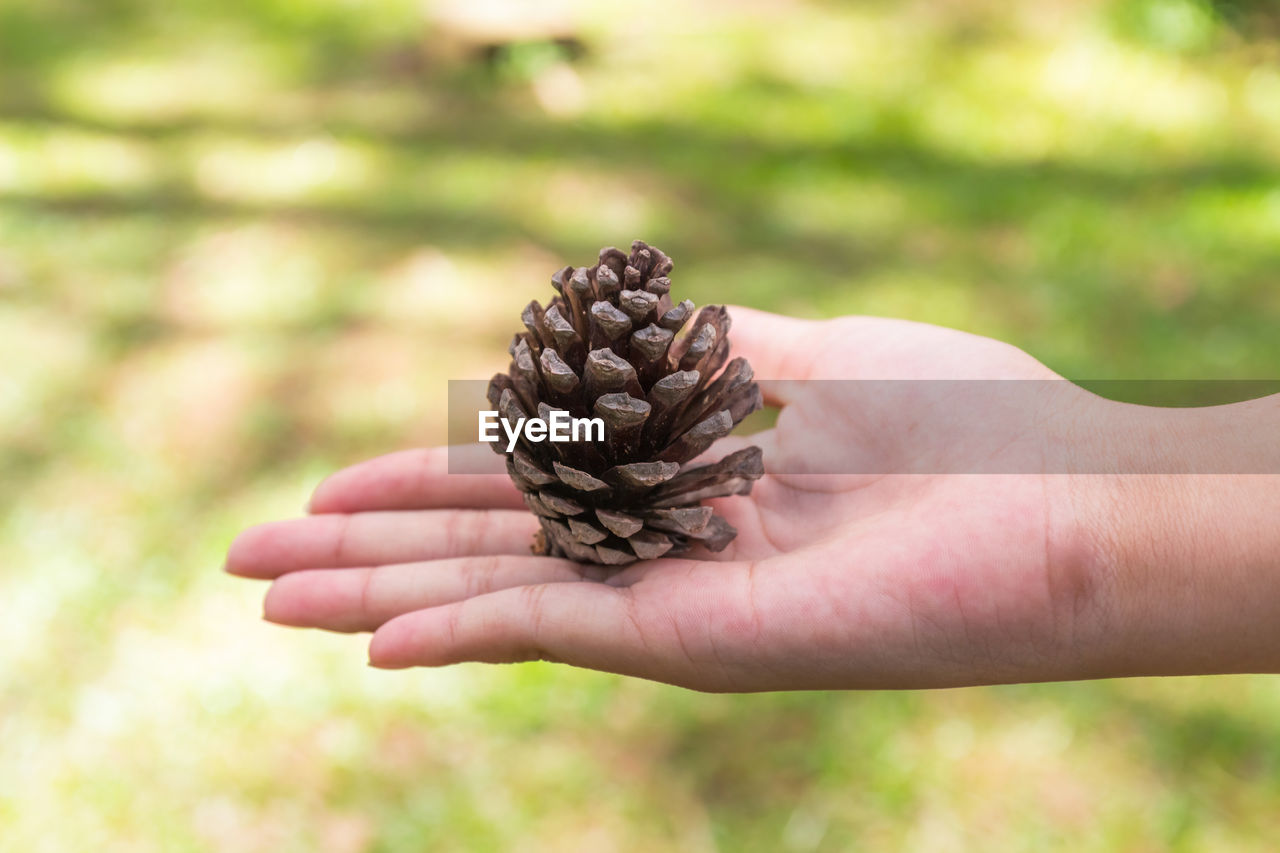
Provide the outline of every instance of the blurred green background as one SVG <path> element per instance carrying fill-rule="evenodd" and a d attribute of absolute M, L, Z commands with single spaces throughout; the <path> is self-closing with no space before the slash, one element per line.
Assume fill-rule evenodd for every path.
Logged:
<path fill-rule="evenodd" d="M 1280 18 L 1274 3 L 1180 0 L 871 2 L 423 3 L 402 0 L 2 0 L 0 18 L 0 849 L 20 851 L 350 851 L 1273 850 L 1280 835 L 1280 680 L 1261 677 L 1133 681 L 903 693 L 712 696 L 544 664 L 388 673 L 367 671 L 360 639 L 273 628 L 257 621 L 263 588 L 219 574 L 224 547 L 243 525 L 298 513 L 312 485 L 331 469 L 380 452 L 442 439 L 446 378 L 483 378 L 500 366 L 520 307 L 547 294 L 550 272 L 641 236 L 673 254 L 681 293 L 813 317 L 858 311 L 932 321 L 1010 340 L 1070 377 L 1276 378 L 1280 355 Z"/>

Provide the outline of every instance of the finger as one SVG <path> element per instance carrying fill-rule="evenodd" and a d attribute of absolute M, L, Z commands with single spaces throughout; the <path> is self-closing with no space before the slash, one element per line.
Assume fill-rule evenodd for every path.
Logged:
<path fill-rule="evenodd" d="M 754 612 L 741 606 L 743 567 L 683 560 L 659 560 L 647 564 L 647 580 L 635 585 L 557 583 L 515 587 L 396 617 L 375 631 L 370 647 L 370 664 L 379 667 L 439 666 L 465 661 L 502 663 L 542 659 L 706 689 L 725 689 L 733 684 L 720 652 L 739 640 L 750 620 L 733 614 Z M 679 578 L 677 585 L 652 581 L 660 576 Z M 716 647 L 718 633 L 726 646 Z"/>
<path fill-rule="evenodd" d="M 300 569 L 361 567 L 478 555 L 527 555 L 538 522 L 530 512 L 510 510 L 427 510 L 416 512 L 370 512 L 347 515 L 321 515 L 260 525 L 243 532 L 229 548 L 226 571 L 240 576 L 267 579 Z"/>
<path fill-rule="evenodd" d="M 397 452 L 363 462 L 337 472 L 323 481 L 313 494 L 307 510 L 312 513 L 344 513 L 385 510 L 448 508 L 522 508 L 524 503 L 504 471 L 504 460 L 485 446 L 476 445 L 450 448 L 441 447 Z M 450 454 L 456 466 L 468 471 L 491 471 L 491 473 L 449 473 Z"/>
<path fill-rule="evenodd" d="M 444 665 L 463 661 L 506 662 L 546 659 L 613 671 L 625 665 L 627 656 L 642 654 L 645 640 L 629 617 L 628 589 L 602 584 L 543 584 L 516 587 L 434 608 L 415 611 L 388 621 L 374 633 L 369 652 L 371 665 L 386 668 Z"/>
<path fill-rule="evenodd" d="M 756 378 L 763 380 L 801 380 L 810 378 L 815 354 L 823 351 L 816 338 L 824 327 L 823 322 L 787 317 L 741 306 L 727 306 L 732 322 L 729 334 L 732 355 L 745 357 L 751 364 Z"/>
<path fill-rule="evenodd" d="M 264 600 L 264 618 L 279 624 L 349 632 L 373 630 L 394 617 L 425 608 L 435 607 L 517 586 L 603 579 L 603 568 L 583 565 L 567 560 L 542 557 L 483 556 L 362 568 L 303 571 L 287 574 L 273 582 Z"/>

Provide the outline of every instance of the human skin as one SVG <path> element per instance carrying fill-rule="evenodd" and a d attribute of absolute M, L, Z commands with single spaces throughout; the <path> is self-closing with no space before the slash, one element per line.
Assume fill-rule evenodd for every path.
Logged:
<path fill-rule="evenodd" d="M 228 572 L 269 581 L 264 618 L 284 625 L 372 633 L 368 661 L 383 668 L 544 659 L 711 691 L 936 687 L 1122 676 L 1280 671 L 1280 474 L 1173 474 L 1171 470 L 1279 472 L 1280 397 L 1204 409 L 1156 409 L 1109 402 L 1070 385 L 1037 439 L 1069 451 L 1107 444 L 1129 474 L 1074 474 L 1010 465 L 1011 473 L 958 473 L 948 469 L 948 443 L 924 438 L 944 434 L 954 414 L 935 400 L 882 408 L 846 405 L 813 382 L 765 385 L 781 411 L 775 428 L 751 439 L 765 448 L 766 474 L 749 495 L 712 502 L 740 533 L 722 554 L 641 562 L 618 572 L 528 553 L 536 523 L 505 474 L 449 475 L 444 449 L 402 451 L 333 474 L 316 489 L 306 518 L 260 525 L 238 536 L 227 557 Z M 1026 353 L 997 341 L 928 325 L 863 316 L 808 322 L 733 307 L 733 351 L 750 359 L 758 377 L 777 379 L 1059 379 Z M 820 464 L 833 447 L 855 447 L 872 442 L 877 452 L 916 461 L 922 473 L 837 476 L 793 473 Z"/>

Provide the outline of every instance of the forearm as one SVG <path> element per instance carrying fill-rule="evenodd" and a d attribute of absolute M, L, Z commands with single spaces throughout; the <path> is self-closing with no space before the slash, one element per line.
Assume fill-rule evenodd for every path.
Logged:
<path fill-rule="evenodd" d="M 1150 409 L 1112 404 L 1110 425 L 1131 440 L 1133 469 L 1155 472 L 1075 477 L 1072 497 L 1084 553 L 1090 554 L 1097 583 L 1092 615 L 1093 657 L 1085 664 L 1105 675 L 1178 674 L 1237 672 L 1280 672 L 1280 473 L 1280 396 L 1246 403 L 1202 409 Z"/>

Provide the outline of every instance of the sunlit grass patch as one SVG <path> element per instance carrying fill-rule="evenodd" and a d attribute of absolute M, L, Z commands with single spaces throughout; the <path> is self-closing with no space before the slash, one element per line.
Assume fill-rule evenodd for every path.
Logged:
<path fill-rule="evenodd" d="M 176 55 L 157 52 L 154 57 L 130 55 L 91 54 L 63 66 L 49 86 L 55 102 L 76 115 L 127 122 L 151 122 L 214 113 L 241 112 L 245 106 L 263 101 L 264 88 L 275 83 L 263 53 L 223 42 L 217 50 L 195 49 Z"/>
<path fill-rule="evenodd" d="M 244 200 L 258 202 L 284 202 L 352 196 L 370 188 L 371 174 L 374 170 L 368 151 L 322 136 L 268 144 L 237 139 L 218 140 L 194 147 L 194 185 L 204 194 L 214 199 Z"/>
<path fill-rule="evenodd" d="M 42 193 L 54 196 L 89 191 L 123 192 L 149 188 L 157 182 L 161 174 L 158 152 L 150 145 L 127 136 L 75 130 L 55 126 L 0 124 L 0 192 Z"/>

